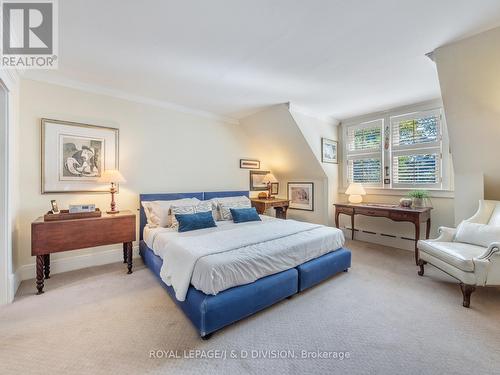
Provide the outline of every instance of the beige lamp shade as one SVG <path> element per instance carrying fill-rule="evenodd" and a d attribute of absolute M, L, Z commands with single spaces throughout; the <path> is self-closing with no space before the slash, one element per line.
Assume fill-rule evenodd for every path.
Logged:
<path fill-rule="evenodd" d="M 275 183 L 278 182 L 278 181 L 272 173 L 269 173 L 265 175 L 262 181 L 262 183 L 267 184 L 271 183 Z"/>
<path fill-rule="evenodd" d="M 104 172 L 99 179 L 99 182 L 106 183 L 122 183 L 126 182 L 126 181 L 121 173 L 117 170 L 105 170 Z"/>
<path fill-rule="evenodd" d="M 352 203 L 361 203 L 362 201 L 362 195 L 366 195 L 366 192 L 363 187 L 360 183 L 351 183 L 345 192 L 346 195 L 349 195 L 349 202 Z"/>

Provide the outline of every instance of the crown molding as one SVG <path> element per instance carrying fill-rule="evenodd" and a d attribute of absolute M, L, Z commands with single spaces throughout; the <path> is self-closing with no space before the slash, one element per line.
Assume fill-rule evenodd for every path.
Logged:
<path fill-rule="evenodd" d="M 308 108 L 300 107 L 295 105 L 290 102 L 288 102 L 288 107 L 290 112 L 294 112 L 305 116 L 310 117 L 330 125 L 334 125 L 335 126 L 339 125 L 340 121 L 330 116 L 322 116 L 307 109 Z"/>
<path fill-rule="evenodd" d="M 23 78 L 35 81 L 42 82 L 65 87 L 99 95 L 103 95 L 133 102 L 167 109 L 187 114 L 194 115 L 234 125 L 238 125 L 239 121 L 236 119 L 219 115 L 208 111 L 200 110 L 170 102 L 132 94 L 127 92 L 106 87 L 82 82 L 59 77 L 47 77 L 31 71 L 24 73 Z"/>

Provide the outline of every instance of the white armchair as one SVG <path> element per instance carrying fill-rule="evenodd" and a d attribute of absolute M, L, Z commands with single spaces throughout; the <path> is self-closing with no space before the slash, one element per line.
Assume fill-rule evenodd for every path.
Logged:
<path fill-rule="evenodd" d="M 431 240 L 422 240 L 418 241 L 419 255 L 418 264 L 420 268 L 418 272 L 420 276 L 424 276 L 424 265 L 428 263 L 440 269 L 458 280 L 463 294 L 463 307 L 470 307 L 470 297 L 476 286 L 500 285 L 500 201 L 482 200 L 479 203 L 479 208 L 475 215 L 461 223 L 456 229 L 444 227 L 439 228 L 439 237 Z"/>

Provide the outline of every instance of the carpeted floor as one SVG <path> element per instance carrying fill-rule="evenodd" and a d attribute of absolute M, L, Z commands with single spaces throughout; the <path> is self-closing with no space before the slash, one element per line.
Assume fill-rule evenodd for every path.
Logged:
<path fill-rule="evenodd" d="M 491 374 L 500 372 L 500 288 L 479 288 L 472 296 L 471 310 L 461 307 L 461 293 L 455 282 L 438 270 L 428 267 L 423 278 L 417 276 L 411 252 L 354 241 L 346 245 L 353 250 L 353 266 L 349 273 L 343 273 L 305 292 L 218 332 L 208 341 L 201 341 L 190 323 L 176 307 L 148 269 L 138 262 L 132 275 L 125 275 L 123 264 L 116 264 L 54 275 L 46 284 L 46 294 L 34 296 L 34 280 L 23 282 L 14 303 L 0 308 L 0 365 L 2 374 L 238 374 L 270 373 L 274 374 L 337 373 L 366 374 Z M 348 353 L 343 360 L 330 358 L 302 359 L 302 350 L 312 357 L 320 351 Z M 159 351 L 182 358 L 150 358 L 150 351 Z M 188 359 L 184 357 L 222 355 L 225 351 L 227 359 L 207 358 Z M 262 358 L 267 353 L 297 358 Z M 247 353 L 248 358 L 229 359 L 231 353 L 241 356 Z"/>

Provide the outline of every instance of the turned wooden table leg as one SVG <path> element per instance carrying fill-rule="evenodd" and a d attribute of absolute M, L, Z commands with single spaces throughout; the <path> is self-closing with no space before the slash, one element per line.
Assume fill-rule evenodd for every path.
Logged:
<path fill-rule="evenodd" d="M 123 263 L 126 264 L 127 262 L 127 244 L 125 243 L 123 243 Z"/>
<path fill-rule="evenodd" d="M 45 279 L 50 279 L 50 254 L 47 254 L 43 256 L 44 258 L 44 271 Z"/>
<path fill-rule="evenodd" d="M 417 266 L 418 264 L 419 256 L 418 243 L 420 236 L 420 222 L 418 221 L 416 222 L 415 223 L 415 262 Z"/>
<path fill-rule="evenodd" d="M 426 222 L 426 239 L 429 239 L 430 235 L 431 223 L 431 218 L 429 218 Z"/>
<path fill-rule="evenodd" d="M 127 266 L 128 272 L 126 273 L 131 274 L 132 272 L 132 265 L 133 267 L 132 260 L 132 242 L 127 242 L 129 243 L 126 243 Z"/>
<path fill-rule="evenodd" d="M 352 236 L 352 240 L 354 240 L 354 235 L 355 231 L 354 228 L 354 216 L 356 215 L 352 214 L 351 216 L 351 220 Z"/>
<path fill-rule="evenodd" d="M 43 293 L 44 283 L 44 255 L 37 255 L 36 258 L 36 281 L 37 295 L 39 295 Z"/>

